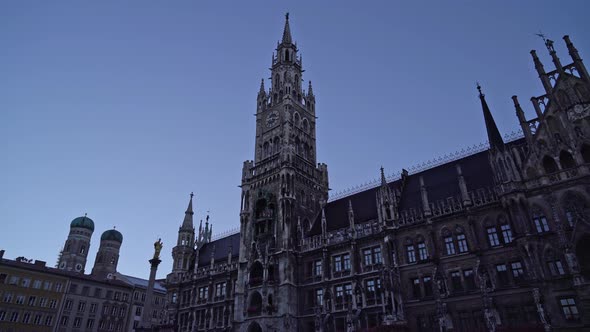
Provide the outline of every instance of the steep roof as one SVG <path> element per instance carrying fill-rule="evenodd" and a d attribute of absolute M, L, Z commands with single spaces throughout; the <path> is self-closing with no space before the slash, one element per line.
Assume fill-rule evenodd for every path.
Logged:
<path fill-rule="evenodd" d="M 202 267 L 211 263 L 211 259 L 212 253 L 214 258 L 216 262 L 227 261 L 228 253 L 230 249 L 233 257 L 239 257 L 240 239 L 240 232 L 232 235 L 221 238 L 210 242 L 203 245 L 199 250 L 198 264 Z"/>
<path fill-rule="evenodd" d="M 401 195 L 399 210 L 401 211 L 413 209 L 420 210 L 422 206 L 419 177 L 422 176 L 428 193 L 429 202 L 431 203 L 460 195 L 456 165 L 460 163 L 468 191 L 494 186 L 493 173 L 488 160 L 488 149 L 408 176 Z M 327 203 L 325 207 L 327 226 L 327 232 L 348 227 L 348 202 L 351 201 L 355 218 L 355 224 L 377 219 L 376 192 L 380 190 L 378 186 Z M 321 234 L 321 212 L 313 224 L 308 236 Z M 401 178 L 386 184 L 393 190 L 401 190 Z M 521 138 L 508 144 L 518 144 L 523 142 Z"/>

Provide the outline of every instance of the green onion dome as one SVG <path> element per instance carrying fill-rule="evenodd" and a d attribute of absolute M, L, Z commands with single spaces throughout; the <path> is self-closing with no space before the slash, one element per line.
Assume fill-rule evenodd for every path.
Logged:
<path fill-rule="evenodd" d="M 104 232 L 101 237 L 101 241 L 107 241 L 105 240 L 116 241 L 122 244 L 123 239 L 123 235 L 118 231 L 114 229 L 112 229 Z"/>
<path fill-rule="evenodd" d="M 94 231 L 94 224 L 93 220 L 92 220 L 86 216 L 81 216 L 83 217 L 78 217 L 73 220 L 72 221 L 70 225 L 71 228 L 78 227 L 89 229 L 89 230 Z"/>

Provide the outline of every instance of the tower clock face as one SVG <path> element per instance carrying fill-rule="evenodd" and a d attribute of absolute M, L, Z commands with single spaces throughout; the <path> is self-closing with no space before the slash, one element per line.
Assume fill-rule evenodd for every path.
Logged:
<path fill-rule="evenodd" d="M 266 118 L 266 126 L 269 128 L 275 126 L 278 122 L 279 117 L 277 112 L 276 111 L 272 111 Z"/>

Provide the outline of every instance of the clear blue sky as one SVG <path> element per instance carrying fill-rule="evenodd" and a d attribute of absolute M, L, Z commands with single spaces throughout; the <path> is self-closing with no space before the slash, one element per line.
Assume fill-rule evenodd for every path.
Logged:
<path fill-rule="evenodd" d="M 318 124 L 318 161 L 328 163 L 331 187 L 336 191 L 375 179 L 382 164 L 388 173 L 487 140 L 474 82 L 480 80 L 501 132 L 507 133 L 518 128 L 510 97 L 516 93 L 532 117 L 529 97 L 543 93 L 528 52 L 537 48 L 547 70 L 553 67 L 540 39 L 533 34 L 541 30 L 554 40 L 563 64 L 570 61 L 561 37 L 568 33 L 590 67 L 590 1 L 337 1 L 265 1 L 147 1 L 47 2 L 9 1 L 0 2 L 0 249 L 6 249 L 6 257 L 24 256 L 47 261 L 53 265 L 66 238 L 71 220 L 87 212 L 96 224 L 86 271 L 91 269 L 102 232 L 114 226 L 124 234 L 119 271 L 147 278 L 154 240 L 161 236 L 165 246 L 158 276 L 162 277 L 171 270 L 171 252 L 191 191 L 195 192 L 196 223 L 210 210 L 214 233 L 238 226 L 242 161 L 253 158 L 255 101 L 261 78 L 268 78 L 271 54 L 282 34 L 284 13 L 289 10 L 293 35 L 303 55 L 306 81 L 312 79 L 317 100 Z"/>

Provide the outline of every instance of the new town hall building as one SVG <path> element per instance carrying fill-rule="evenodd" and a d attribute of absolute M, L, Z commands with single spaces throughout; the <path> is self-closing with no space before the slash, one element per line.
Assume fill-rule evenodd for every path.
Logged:
<path fill-rule="evenodd" d="M 381 169 L 381 184 L 328 202 L 328 165 L 316 161 L 316 104 L 311 82 L 305 91 L 302 86 L 302 62 L 291 36 L 287 15 L 282 38 L 271 61 L 271 88 L 266 90 L 263 79 L 257 99 L 255 156 L 243 164 L 241 190 L 240 233 L 212 241 L 209 223 L 194 230 L 192 196 L 172 252 L 174 266 L 166 281 L 169 317 L 179 331 L 526 331 L 576 331 L 590 327 L 590 164 L 590 76 L 569 37 L 563 37 L 573 63 L 562 64 L 550 40 L 545 41 L 555 69 L 546 70 L 534 51 L 530 51 L 543 88 L 542 95 L 531 98 L 536 117 L 527 119 L 516 95 L 512 99 L 524 137 L 505 142 L 498 130 L 481 88 L 479 94 L 490 147 L 412 174 L 404 170 L 400 178 L 388 182 Z"/>

